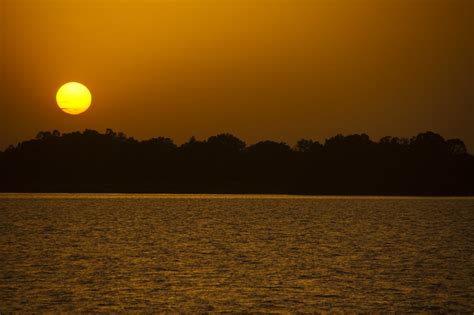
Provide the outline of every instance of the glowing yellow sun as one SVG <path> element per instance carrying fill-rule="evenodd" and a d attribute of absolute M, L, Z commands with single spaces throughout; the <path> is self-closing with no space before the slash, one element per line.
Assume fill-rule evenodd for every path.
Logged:
<path fill-rule="evenodd" d="M 60 109 L 66 113 L 73 115 L 77 115 L 83 113 L 90 107 L 92 98 L 90 92 L 87 87 L 80 83 L 74 82 L 69 82 L 60 87 L 61 88 L 57 91 L 56 98 L 57 103 Z"/>

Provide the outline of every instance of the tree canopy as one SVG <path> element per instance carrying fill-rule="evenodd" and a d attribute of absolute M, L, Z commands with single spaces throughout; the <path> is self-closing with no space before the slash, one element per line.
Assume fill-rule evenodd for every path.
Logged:
<path fill-rule="evenodd" d="M 161 137 L 140 141 L 109 129 L 103 133 L 87 129 L 82 132 L 62 133 L 55 131 L 40 131 L 35 139 L 22 142 L 0 153 L 0 191 L 33 192 L 135 192 L 158 193 L 259 193 L 369 195 L 474 195 L 474 158 L 460 139 L 444 139 L 441 135 L 431 132 L 420 133 L 410 139 L 385 136 L 375 143 L 367 134 L 337 135 L 325 140 L 323 144 L 312 139 L 300 139 L 293 148 L 285 143 L 266 140 L 250 145 L 233 135 L 226 133 L 212 136 L 203 141 L 193 138 L 178 147 L 171 138 Z"/>

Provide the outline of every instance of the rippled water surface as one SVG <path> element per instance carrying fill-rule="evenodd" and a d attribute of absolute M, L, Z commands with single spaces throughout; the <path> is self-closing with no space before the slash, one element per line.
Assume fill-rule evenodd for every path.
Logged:
<path fill-rule="evenodd" d="M 253 196 L 170 195 L 9 195 L 0 195 L 0 312 L 19 311 L 145 311 L 224 312 L 229 311 L 258 312 L 370 311 L 474 311 L 474 199 L 380 198 Z"/>

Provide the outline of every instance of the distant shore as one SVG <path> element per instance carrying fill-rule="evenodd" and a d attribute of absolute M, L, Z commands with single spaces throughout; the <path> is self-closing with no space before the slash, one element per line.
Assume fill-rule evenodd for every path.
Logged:
<path fill-rule="evenodd" d="M 411 138 L 384 137 L 377 142 L 371 140 L 367 134 L 338 135 L 325 140 L 323 144 L 313 140 L 301 139 L 294 146 L 268 140 L 249 145 L 231 134 L 221 134 L 199 141 L 192 136 L 188 142 L 178 146 L 170 139 L 161 137 L 140 141 L 108 129 L 104 134 L 91 130 L 62 134 L 58 131 L 40 132 L 35 139 L 22 142 L 0 153 L 0 192 L 125 193 L 222 194 L 278 194 L 312 196 L 474 196 L 474 159 L 461 139 L 445 139 L 434 132 L 425 132 Z"/>
<path fill-rule="evenodd" d="M 23 198 L 28 197 L 35 198 L 39 196 L 42 198 L 48 197 L 57 198 L 57 197 L 78 198 L 102 196 L 119 198 L 124 197 L 175 198 L 202 198 L 219 199 L 234 198 L 257 199 L 284 199 L 291 198 L 300 199 L 305 199 L 309 198 L 314 199 L 377 199 L 381 198 L 386 199 L 411 199 L 415 198 L 426 199 L 462 199 L 466 198 L 469 199 L 474 198 L 474 195 L 312 195 L 290 194 L 274 194 L 242 193 L 154 193 L 132 192 L 10 192 L 0 191 L 0 198 L 10 197 L 15 198 L 20 196 Z"/>

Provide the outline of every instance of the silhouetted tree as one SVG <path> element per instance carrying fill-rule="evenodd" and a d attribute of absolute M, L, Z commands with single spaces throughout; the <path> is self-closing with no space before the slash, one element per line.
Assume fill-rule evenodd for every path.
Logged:
<path fill-rule="evenodd" d="M 122 133 L 107 129 L 103 134 L 88 128 L 82 132 L 61 133 L 57 130 L 39 132 L 35 139 L 22 142 L 0 153 L 0 191 L 137 192 L 270 193 L 325 194 L 474 195 L 474 158 L 460 139 L 445 139 L 434 132 L 424 132 L 410 139 L 385 136 L 378 142 L 373 142 L 367 134 L 340 135 L 327 139 L 323 145 L 316 141 L 304 139 L 299 140 L 293 149 L 284 142 L 262 141 L 247 147 L 243 141 L 233 135 L 225 133 L 210 137 L 204 141 L 191 138 L 179 147 L 169 138 L 160 137 L 139 141 Z"/>
<path fill-rule="evenodd" d="M 411 148 L 418 153 L 425 154 L 444 154 L 448 152 L 448 147 L 446 142 L 443 137 L 438 134 L 431 132 L 427 132 L 419 134 L 411 139 L 410 144 Z"/>
<path fill-rule="evenodd" d="M 236 137 L 227 133 L 214 136 L 208 137 L 207 144 L 212 147 L 213 150 L 224 152 L 234 153 L 241 152 L 245 149 L 246 145 L 243 141 Z"/>
<path fill-rule="evenodd" d="M 276 157 L 281 154 L 287 154 L 292 151 L 291 150 L 290 146 L 285 143 L 272 141 L 266 140 L 268 141 L 262 141 L 257 143 L 253 145 L 248 148 L 248 152 L 251 154 L 258 155 L 264 157 L 269 157 L 271 156 Z"/>
<path fill-rule="evenodd" d="M 170 138 L 160 137 L 156 137 L 158 138 L 152 138 L 148 140 L 145 140 L 141 142 L 144 146 L 154 150 L 154 151 L 162 153 L 168 153 L 174 151 L 177 147 L 174 143 Z"/>
<path fill-rule="evenodd" d="M 115 133 L 112 129 L 108 128 L 106 130 L 106 134 L 105 132 L 106 136 L 108 136 L 114 138 L 117 136 L 116 131 Z"/>
<path fill-rule="evenodd" d="M 297 142 L 295 149 L 297 152 L 306 153 L 319 153 L 322 151 L 323 147 L 318 141 L 309 140 L 305 139 L 302 139 Z"/>
<path fill-rule="evenodd" d="M 449 153 L 453 155 L 463 155 L 467 154 L 467 149 L 463 141 L 459 139 L 448 139 L 446 143 L 448 147 Z"/>

